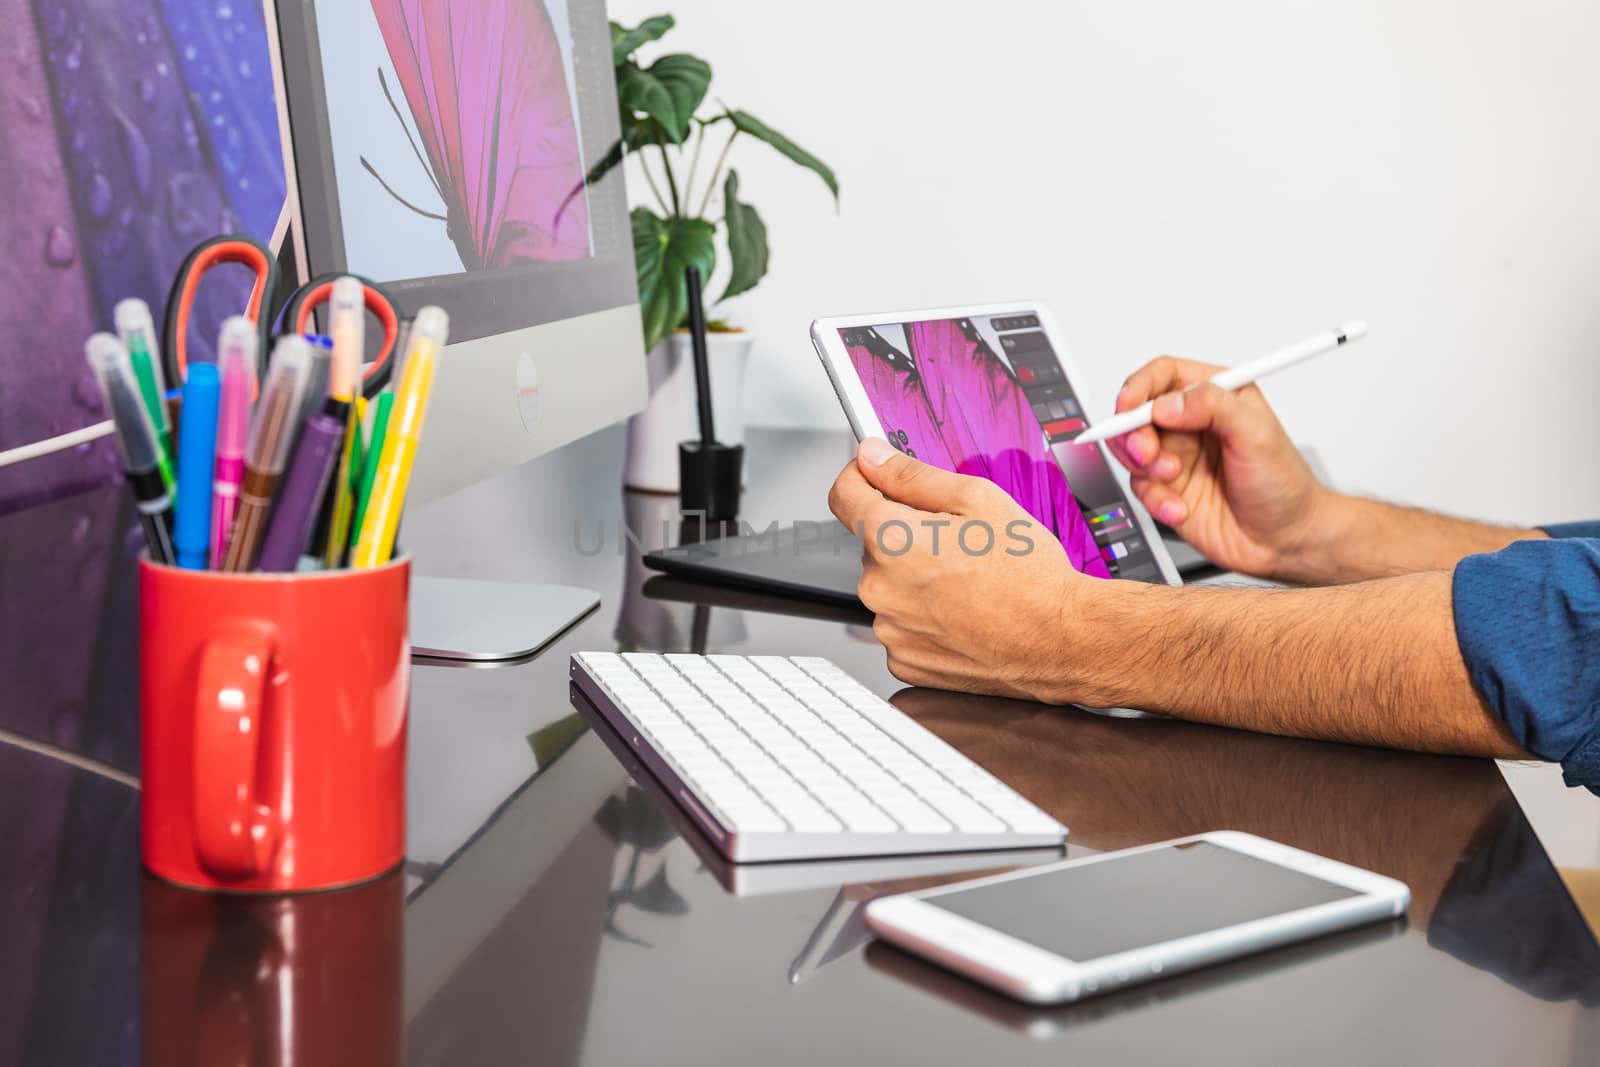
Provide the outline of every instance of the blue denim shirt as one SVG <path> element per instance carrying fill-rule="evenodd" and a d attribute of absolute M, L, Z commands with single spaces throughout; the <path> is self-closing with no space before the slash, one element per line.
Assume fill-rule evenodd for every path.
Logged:
<path fill-rule="evenodd" d="M 1475 687 L 1503 719 L 1516 741 L 1532 755 L 1562 764 L 1566 783 L 1600 793 L 1600 522 L 1564 524 L 1545 528 L 1552 540 L 1520 541 L 1496 552 L 1465 557 L 1456 567 L 1453 579 L 1453 614 L 1459 647 Z"/>

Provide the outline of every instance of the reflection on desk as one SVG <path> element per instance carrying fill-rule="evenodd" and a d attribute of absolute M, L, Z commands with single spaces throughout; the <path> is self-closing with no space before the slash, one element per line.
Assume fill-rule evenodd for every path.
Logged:
<path fill-rule="evenodd" d="M 1408 920 L 1451 954 L 1537 996 L 1600 1005 L 1600 950 L 1491 761 L 1418 754 L 1262 735 L 1165 719 L 1126 721 L 999 698 L 977 698 L 924 689 L 906 689 L 890 701 L 1073 829 L 1072 843 L 1104 851 L 1217 829 L 1246 831 L 1399 879 L 1414 891 Z"/>
<path fill-rule="evenodd" d="M 875 941 L 865 949 L 865 959 L 871 968 L 933 996 L 943 1003 L 1041 1041 L 1051 1040 L 1079 1027 L 1225 988 L 1238 993 L 1256 981 L 1281 979 L 1292 969 L 1317 964 L 1386 940 L 1405 931 L 1404 918 L 1339 933 L 1119 991 L 1066 1006 L 1042 1008 L 1021 1003 L 907 953 L 886 942 Z"/>

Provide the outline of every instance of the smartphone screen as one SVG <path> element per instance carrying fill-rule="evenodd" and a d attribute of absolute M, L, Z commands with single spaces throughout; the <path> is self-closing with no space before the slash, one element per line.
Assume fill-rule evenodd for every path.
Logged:
<path fill-rule="evenodd" d="M 1163 582 L 1159 566 L 1135 523 L 1131 507 L 1098 446 L 1073 444 L 1071 439 L 1085 428 L 1084 413 L 1036 313 L 1013 313 L 840 328 L 839 338 L 890 443 L 919 460 L 952 472 L 983 477 L 997 484 L 1061 542 L 1073 567 L 1090 576 Z"/>
<path fill-rule="evenodd" d="M 1191 841 L 1100 862 L 1068 867 L 979 887 L 930 896 L 925 902 L 1067 959 L 1085 961 L 1360 895 L 1359 891 L 1206 841 Z"/>

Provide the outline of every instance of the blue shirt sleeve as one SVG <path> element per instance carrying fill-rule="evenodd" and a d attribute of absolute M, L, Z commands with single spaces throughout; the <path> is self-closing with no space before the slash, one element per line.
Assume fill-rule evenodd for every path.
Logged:
<path fill-rule="evenodd" d="M 1459 647 L 1475 687 L 1503 719 L 1513 737 L 1525 750 L 1541 758 L 1561 763 L 1568 785 L 1582 785 L 1600 795 L 1600 538 L 1560 536 L 1556 526 L 1549 531 L 1560 539 L 1519 541 L 1497 552 L 1466 557 L 1456 567 L 1453 579 L 1453 614 Z"/>
<path fill-rule="evenodd" d="M 1540 528 L 1552 538 L 1600 538 L 1600 521 L 1581 521 L 1548 525 Z"/>

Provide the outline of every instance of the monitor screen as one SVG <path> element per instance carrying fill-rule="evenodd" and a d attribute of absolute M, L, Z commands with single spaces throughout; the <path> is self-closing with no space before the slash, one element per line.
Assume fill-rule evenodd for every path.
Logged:
<path fill-rule="evenodd" d="M 940 468 L 993 481 L 1058 538 L 1075 569 L 1092 576 L 1164 582 L 1158 562 L 1140 530 L 1130 502 L 1097 446 L 1071 443 L 1085 425 L 1080 402 L 1036 313 L 1013 313 L 841 328 L 841 342 L 889 441 L 909 455 Z"/>
<path fill-rule="evenodd" d="M 340 3 L 279 0 L 278 16 L 304 241 L 311 275 L 347 270 L 384 284 L 408 310 L 433 302 L 450 310 L 453 342 L 490 336 L 637 302 L 622 177 L 588 184 L 585 177 L 617 140 L 618 124 L 608 26 L 599 0 L 504 0 L 489 4 L 420 3 L 415 0 L 352 0 Z"/>

